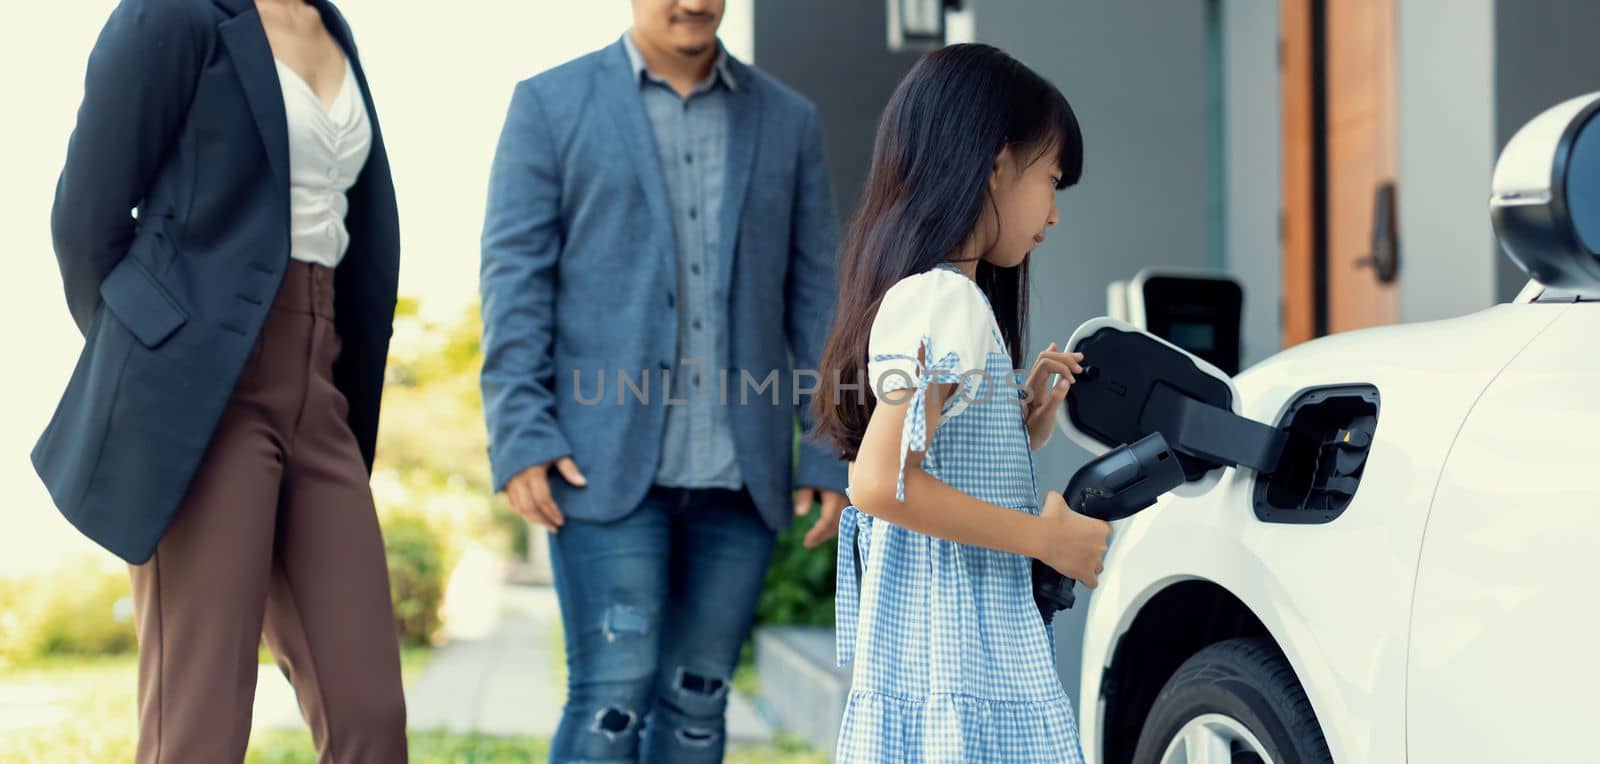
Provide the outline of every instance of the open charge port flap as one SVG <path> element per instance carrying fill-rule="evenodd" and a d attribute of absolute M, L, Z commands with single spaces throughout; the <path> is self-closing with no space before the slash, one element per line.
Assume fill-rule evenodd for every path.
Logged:
<path fill-rule="evenodd" d="M 1196 482 L 1224 466 L 1243 466 L 1261 472 L 1273 472 L 1286 447 L 1287 433 L 1235 413 L 1235 395 L 1228 377 L 1190 354 L 1137 329 L 1106 326 L 1074 343 L 1073 349 L 1083 353 L 1093 372 L 1082 375 L 1067 400 L 1067 416 L 1075 430 L 1109 449 L 1159 432 L 1176 452 L 1188 482 Z"/>
<path fill-rule="evenodd" d="M 1378 390 L 1369 384 L 1307 389 L 1292 400 L 1275 426 L 1236 414 L 1236 394 L 1227 375 L 1180 349 L 1132 326 L 1104 318 L 1084 324 L 1069 345 L 1092 367 L 1080 376 L 1062 411 L 1068 433 L 1096 454 L 1159 431 L 1174 451 L 1191 487 L 1203 491 L 1221 468 L 1235 465 L 1256 472 L 1252 503 L 1259 518 L 1269 522 L 1318 523 L 1334 519 L 1350 503 L 1361 478 L 1377 424 Z"/>
<path fill-rule="evenodd" d="M 1377 427 L 1380 400 L 1378 390 L 1370 384 L 1309 389 L 1290 401 L 1277 425 L 1290 435 L 1276 471 L 1257 476 L 1253 498 L 1256 513 L 1261 520 L 1276 522 L 1318 523 L 1331 521 L 1348 507 L 1360 482 Z"/>

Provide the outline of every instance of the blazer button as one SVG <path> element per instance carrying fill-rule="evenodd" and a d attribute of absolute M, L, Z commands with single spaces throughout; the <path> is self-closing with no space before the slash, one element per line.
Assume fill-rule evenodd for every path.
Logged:
<path fill-rule="evenodd" d="M 667 292 L 667 304 L 669 308 L 675 307 L 675 295 L 671 292 Z"/>

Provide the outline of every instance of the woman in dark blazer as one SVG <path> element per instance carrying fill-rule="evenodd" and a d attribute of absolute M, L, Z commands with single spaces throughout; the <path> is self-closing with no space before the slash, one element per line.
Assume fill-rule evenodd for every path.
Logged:
<path fill-rule="evenodd" d="M 263 634 L 297 693 L 324 762 L 403 762 L 405 712 L 384 552 L 369 485 L 383 376 L 396 296 L 399 242 L 394 190 L 372 102 L 347 24 L 327 0 L 121 0 L 90 55 L 83 101 L 58 187 L 51 224 L 69 309 L 87 342 L 58 409 L 33 451 L 33 462 L 63 514 L 92 539 L 131 563 L 139 646 L 140 762 L 240 762 L 248 741 L 259 642 Z"/>

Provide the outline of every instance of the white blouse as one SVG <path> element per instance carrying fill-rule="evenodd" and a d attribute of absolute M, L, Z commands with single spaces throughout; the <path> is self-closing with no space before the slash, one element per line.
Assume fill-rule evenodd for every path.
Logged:
<path fill-rule="evenodd" d="M 349 208 L 346 193 L 355 182 L 370 153 L 372 134 L 366 108 L 352 67 L 346 59 L 344 80 L 331 108 L 325 107 L 311 87 L 291 67 L 275 59 L 284 96 L 288 130 L 290 176 L 291 258 L 335 268 L 349 247 L 349 234 L 344 221 Z"/>

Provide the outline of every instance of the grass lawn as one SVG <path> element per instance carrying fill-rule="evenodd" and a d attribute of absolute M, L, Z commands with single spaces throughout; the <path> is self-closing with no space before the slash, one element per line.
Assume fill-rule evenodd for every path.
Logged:
<path fill-rule="evenodd" d="M 7 764 L 69 764 L 132 761 L 136 737 L 136 663 L 133 655 L 94 658 L 52 657 L 21 666 L 0 668 L 0 706 L 8 709 L 0 722 L 0 762 Z M 510 764 L 544 762 L 548 755 L 548 739 L 533 737 L 507 738 L 414 731 L 409 736 L 411 761 L 420 764 Z M 303 730 L 258 730 L 252 738 L 247 764 L 316 764 L 309 733 Z M 827 757 L 790 738 L 782 737 L 772 746 L 731 748 L 726 760 L 733 764 L 821 764 Z M 401 663 L 407 685 L 420 672 L 432 653 L 424 648 L 405 651 Z"/>
<path fill-rule="evenodd" d="M 410 760 L 414 764 L 466 764 L 470 763 L 541 764 L 548 758 L 548 739 L 527 737 L 494 737 L 433 732 L 429 733 L 411 732 L 408 736 Z M 315 764 L 316 760 L 308 732 L 293 732 L 277 730 L 253 736 L 246 764 Z"/>

